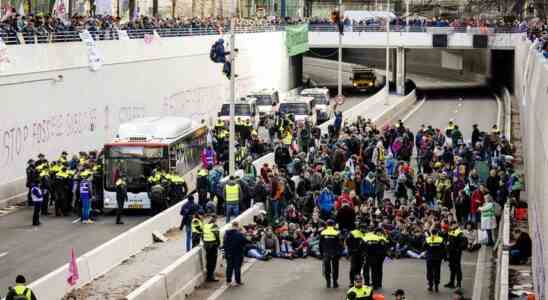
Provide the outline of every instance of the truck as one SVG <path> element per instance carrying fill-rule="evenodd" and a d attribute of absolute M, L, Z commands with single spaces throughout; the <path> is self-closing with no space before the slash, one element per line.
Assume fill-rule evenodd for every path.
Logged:
<path fill-rule="evenodd" d="M 352 67 L 352 77 L 349 78 L 352 82 L 352 86 L 356 89 L 363 91 L 370 90 L 374 89 L 376 84 L 376 77 L 375 70 L 371 68 L 363 67 Z"/>

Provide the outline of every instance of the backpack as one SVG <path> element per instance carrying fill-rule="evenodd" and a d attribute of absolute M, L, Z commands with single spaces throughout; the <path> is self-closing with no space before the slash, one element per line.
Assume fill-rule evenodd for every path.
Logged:
<path fill-rule="evenodd" d="M 13 297 L 10 299 L 17 300 L 28 300 L 27 296 L 26 296 L 29 291 L 28 287 L 27 289 L 26 287 L 22 294 L 17 294 L 17 293 L 14 288 L 10 287 L 10 289 L 13 293 Z"/>
<path fill-rule="evenodd" d="M 217 48 L 218 42 L 216 42 L 211 46 L 210 51 L 210 59 L 215 63 L 217 63 L 218 58 L 217 57 Z"/>

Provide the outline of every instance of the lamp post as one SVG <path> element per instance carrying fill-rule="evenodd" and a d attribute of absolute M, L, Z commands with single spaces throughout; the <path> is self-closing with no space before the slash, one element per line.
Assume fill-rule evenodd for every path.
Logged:
<path fill-rule="evenodd" d="M 390 60 L 389 62 L 390 54 L 390 41 L 389 37 L 390 33 L 390 15 L 389 17 L 390 2 L 391 1 L 387 0 L 386 24 L 386 62 L 385 79 L 386 77 L 385 84 L 386 92 L 385 105 L 388 105 L 389 95 L 389 66 Z"/>
<path fill-rule="evenodd" d="M 342 95 L 342 32 L 339 32 L 338 39 L 338 96 L 341 97 Z M 341 20 L 342 16 L 342 10 L 341 12 L 342 6 L 342 0 L 338 0 L 338 11 L 339 17 L 338 21 L 341 22 L 344 20 Z M 337 26 L 341 26 L 338 23 Z M 343 26 L 343 30 L 344 32 L 344 28 Z"/>
<path fill-rule="evenodd" d="M 236 58 L 236 54 L 237 50 L 235 46 L 235 18 L 232 18 L 230 28 L 230 54 L 229 59 L 231 66 L 230 75 L 230 114 L 229 137 L 229 175 L 234 175 L 235 171 L 235 101 L 236 95 L 235 91 L 236 87 Z"/>

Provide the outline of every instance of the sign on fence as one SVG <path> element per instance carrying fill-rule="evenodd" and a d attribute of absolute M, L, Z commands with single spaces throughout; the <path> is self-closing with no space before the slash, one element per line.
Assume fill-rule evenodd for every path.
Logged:
<path fill-rule="evenodd" d="M 286 33 L 286 44 L 288 51 L 288 56 L 293 56 L 309 51 L 308 30 L 308 24 L 302 24 L 298 25 L 287 26 L 285 31 Z"/>
<path fill-rule="evenodd" d="M 6 70 L 11 63 L 9 56 L 8 49 L 1 37 L 0 38 L 0 72 L 2 72 Z"/>
<path fill-rule="evenodd" d="M 85 30 L 79 34 L 79 35 L 83 43 L 86 45 L 88 54 L 88 65 L 92 71 L 97 71 L 102 67 L 103 63 L 103 59 L 91 34 L 86 30 Z"/>
<path fill-rule="evenodd" d="M 121 40 L 125 41 L 130 40 L 129 36 L 126 30 L 117 30 L 118 35 L 118 39 Z"/>

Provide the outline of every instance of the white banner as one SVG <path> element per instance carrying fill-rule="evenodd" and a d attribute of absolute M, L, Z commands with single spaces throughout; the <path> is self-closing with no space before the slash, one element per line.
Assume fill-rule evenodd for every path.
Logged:
<path fill-rule="evenodd" d="M 86 30 L 82 31 L 79 35 L 83 43 L 86 45 L 88 53 L 88 60 L 89 66 L 92 71 L 97 71 L 102 67 L 103 63 L 103 59 L 91 34 Z"/>
<path fill-rule="evenodd" d="M 118 36 L 118 40 L 122 40 L 125 41 L 130 40 L 130 39 L 126 30 L 117 30 Z"/>
<path fill-rule="evenodd" d="M 9 66 L 11 63 L 10 56 L 9 58 L 8 48 L 0 36 L 0 72 L 2 72 L 6 70 Z"/>

